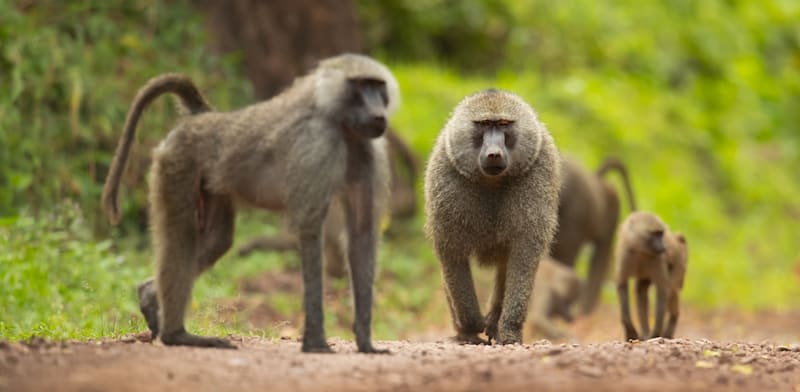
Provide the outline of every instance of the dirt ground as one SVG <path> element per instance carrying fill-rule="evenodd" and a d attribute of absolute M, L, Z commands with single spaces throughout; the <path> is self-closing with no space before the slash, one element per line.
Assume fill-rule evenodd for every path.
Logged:
<path fill-rule="evenodd" d="M 336 354 L 302 354 L 296 339 L 233 338 L 239 350 L 222 350 L 166 347 L 158 343 L 146 343 L 149 333 L 113 340 L 89 342 L 53 342 L 37 339 L 27 342 L 0 342 L 0 391 L 147 391 L 176 390 L 208 391 L 291 390 L 328 391 L 442 391 L 581 390 L 604 391 L 644 390 L 775 390 L 800 391 L 800 347 L 797 334 L 800 317 L 795 313 L 761 313 L 747 316 L 723 312 L 710 314 L 689 311 L 679 328 L 680 339 L 626 343 L 619 340 L 620 329 L 607 306 L 594 315 L 568 326 L 577 343 L 533 340 L 528 344 L 512 346 L 461 346 L 446 339 L 450 331 L 427 332 L 409 341 L 376 342 L 376 346 L 391 349 L 391 355 L 365 355 L 357 353 L 351 339 L 330 338 Z"/>

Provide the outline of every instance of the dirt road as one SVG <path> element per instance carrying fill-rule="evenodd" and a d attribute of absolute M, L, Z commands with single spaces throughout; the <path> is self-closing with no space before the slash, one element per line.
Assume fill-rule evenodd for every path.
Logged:
<path fill-rule="evenodd" d="M 239 350 L 219 350 L 165 347 L 159 344 L 143 343 L 132 337 L 113 341 L 66 343 L 35 341 L 28 343 L 2 343 L 0 350 L 0 391 L 173 391 L 268 391 L 298 390 L 321 391 L 443 391 L 582 390 L 605 391 L 638 390 L 777 390 L 800 391 L 800 347 L 789 345 L 719 342 L 679 339 L 670 341 L 659 339 L 638 343 L 558 344 L 542 341 L 516 346 L 463 346 L 448 342 L 378 342 L 378 346 L 390 348 L 392 355 L 365 355 L 356 353 L 353 343 L 338 339 L 330 339 L 337 354 L 300 354 L 300 343 L 290 340 L 237 339 Z"/>

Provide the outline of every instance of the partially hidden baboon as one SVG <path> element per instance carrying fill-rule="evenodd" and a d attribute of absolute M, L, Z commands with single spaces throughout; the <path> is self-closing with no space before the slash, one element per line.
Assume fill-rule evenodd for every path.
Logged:
<path fill-rule="evenodd" d="M 389 203 L 389 210 L 392 220 L 412 218 L 416 214 L 417 204 L 415 186 L 418 170 L 417 158 L 408 145 L 389 127 L 385 135 L 390 166 L 391 179 Z M 333 277 L 343 277 L 346 272 L 347 238 L 344 234 L 346 230 L 344 215 L 340 205 L 335 199 L 330 208 L 324 226 L 324 262 L 326 273 Z M 251 240 L 239 248 L 239 254 L 244 256 L 256 251 L 288 251 L 298 249 L 298 239 L 290 233 L 287 224 L 277 235 L 257 237 Z"/>
<path fill-rule="evenodd" d="M 621 319 L 627 340 L 648 338 L 662 336 L 669 338 L 673 337 L 679 314 L 678 303 L 686 271 L 688 251 L 685 237 L 678 233 L 672 233 L 664 222 L 657 215 L 647 212 L 634 212 L 621 225 L 616 248 L 617 270 L 616 283 L 621 313 Z M 640 335 L 635 328 L 630 315 L 628 284 L 629 278 L 634 278 L 636 282 L 637 311 L 641 330 Z M 651 335 L 649 327 L 649 308 L 648 290 L 652 282 L 656 286 L 655 324 Z M 663 329 L 664 317 L 668 310 L 670 317 L 666 330 Z"/>
<path fill-rule="evenodd" d="M 590 173 L 575 160 L 568 157 L 562 157 L 562 178 L 558 216 L 559 226 L 550 250 L 550 255 L 559 262 L 574 268 L 577 262 L 577 257 L 583 244 L 592 244 L 592 253 L 588 271 L 579 301 L 579 306 L 581 314 L 588 314 L 595 308 L 599 300 L 603 283 L 609 271 L 614 234 L 619 220 L 620 205 L 617 193 L 612 184 L 604 179 L 605 174 L 615 170 L 622 178 L 631 211 L 636 211 L 636 205 L 625 165 L 619 159 L 612 157 L 607 158 L 595 173 Z"/>
<path fill-rule="evenodd" d="M 323 264 L 327 275 L 333 277 L 340 278 L 345 276 L 347 256 L 346 220 L 342 204 L 338 200 L 334 199 L 329 207 L 323 226 Z M 256 251 L 274 251 L 279 252 L 299 250 L 299 241 L 297 236 L 292 233 L 288 222 L 284 218 L 282 231 L 274 235 L 257 237 L 249 241 L 240 247 L 238 251 L 240 256 L 246 256 Z"/>
<path fill-rule="evenodd" d="M 572 322 L 573 318 L 570 308 L 573 302 L 578 299 L 581 283 L 574 269 L 566 266 L 549 257 L 544 257 L 540 261 L 534 284 L 529 312 L 533 329 L 548 339 L 558 339 L 566 337 L 567 333 L 555 324 L 552 320 L 559 317 L 568 322 Z"/>
<path fill-rule="evenodd" d="M 438 137 L 426 169 L 424 189 L 427 217 L 426 230 L 442 267 L 442 273 L 458 341 L 465 343 L 489 343 L 478 336 L 482 332 L 499 344 L 520 343 L 530 295 L 540 258 L 546 255 L 557 224 L 559 173 L 559 155 L 551 136 L 534 111 L 524 100 L 512 93 L 491 89 L 468 96 L 458 104 Z M 496 267 L 495 287 L 487 317 L 482 317 L 468 260 L 474 256 L 479 264 Z"/>
<path fill-rule="evenodd" d="M 306 352 L 331 352 L 324 333 L 322 301 L 322 226 L 332 200 L 338 200 L 347 219 L 347 236 L 353 240 L 348 250 L 355 308 L 354 331 L 359 352 L 379 352 L 371 344 L 371 313 L 377 239 L 377 221 L 385 208 L 389 177 L 383 134 L 390 114 L 398 103 L 397 82 L 385 66 L 366 56 L 346 54 L 324 60 L 309 74 L 296 80 L 293 85 L 275 98 L 231 112 L 215 112 L 189 78 L 174 73 L 151 79 L 138 93 L 133 103 L 104 188 L 103 206 L 113 224 L 120 220 L 117 196 L 120 180 L 130 151 L 139 117 L 148 104 L 163 93 L 174 93 L 187 113 L 155 149 L 149 184 L 150 222 L 156 262 L 156 276 L 140 285 L 141 306 L 149 327 L 167 345 L 233 347 L 226 339 L 190 335 L 184 328 L 184 315 L 194 280 L 228 250 L 232 243 L 234 224 L 234 202 L 243 202 L 259 208 L 285 211 L 294 235 L 298 238 L 304 285 L 303 305 L 305 313 L 302 350 Z"/>

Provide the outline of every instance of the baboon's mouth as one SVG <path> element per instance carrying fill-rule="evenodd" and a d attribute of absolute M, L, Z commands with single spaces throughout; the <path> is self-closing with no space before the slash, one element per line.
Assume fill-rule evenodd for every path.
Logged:
<path fill-rule="evenodd" d="M 488 166 L 482 167 L 483 172 L 488 175 L 491 176 L 496 176 L 501 174 L 506 170 L 506 166 L 502 165 L 494 165 L 492 166 Z"/>
<path fill-rule="evenodd" d="M 385 133 L 386 127 L 384 126 L 377 127 L 371 127 L 366 130 L 366 135 L 370 138 L 376 138 L 380 137 Z"/>

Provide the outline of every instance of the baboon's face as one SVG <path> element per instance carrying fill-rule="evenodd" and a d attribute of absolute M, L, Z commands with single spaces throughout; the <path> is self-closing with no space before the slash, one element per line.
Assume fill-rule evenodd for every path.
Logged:
<path fill-rule="evenodd" d="M 371 78 L 353 78 L 346 81 L 348 85 L 344 121 L 344 127 L 347 132 L 356 138 L 363 139 L 377 138 L 383 135 L 387 126 L 387 108 L 389 101 L 386 84 L 384 80 Z"/>
<path fill-rule="evenodd" d="M 491 177 L 499 176 L 505 173 L 511 165 L 511 156 L 510 151 L 515 147 L 516 141 L 516 137 L 513 128 L 514 121 L 503 119 L 493 119 L 491 120 L 481 120 L 473 122 L 473 147 L 478 153 L 478 165 L 484 176 Z"/>
<path fill-rule="evenodd" d="M 666 249 L 664 241 L 664 232 L 663 228 L 651 228 L 645 231 L 645 246 L 649 252 L 657 255 L 663 253 Z"/>

